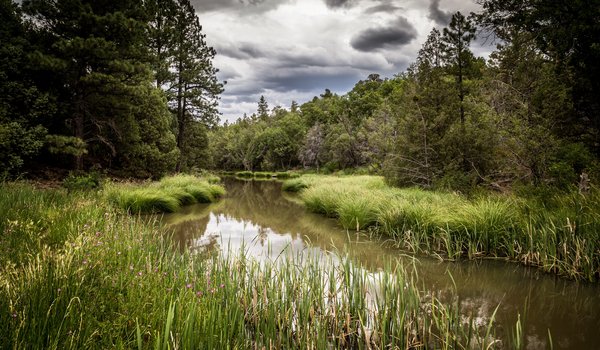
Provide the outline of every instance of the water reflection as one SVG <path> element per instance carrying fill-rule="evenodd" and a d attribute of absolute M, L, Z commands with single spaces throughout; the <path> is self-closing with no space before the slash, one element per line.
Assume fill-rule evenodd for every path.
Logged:
<path fill-rule="evenodd" d="M 198 251 L 217 250 L 238 252 L 242 246 L 248 255 L 262 260 L 275 260 L 286 254 L 325 254 L 337 250 L 347 251 L 351 256 L 375 274 L 390 259 L 403 260 L 407 265 L 415 259 L 403 256 L 399 251 L 387 245 L 341 229 L 334 220 L 307 212 L 291 195 L 282 194 L 279 182 L 242 181 L 227 179 L 225 183 L 229 194 L 217 204 L 192 206 L 179 213 L 165 216 L 164 220 L 173 230 L 180 245 Z M 524 318 L 527 349 L 544 349 L 548 347 L 548 328 L 551 332 L 554 349 L 584 349 L 597 347 L 600 342 L 600 289 L 597 285 L 578 284 L 541 273 L 537 270 L 497 261 L 486 261 L 462 263 L 444 263 L 428 258 L 420 258 L 415 264 L 419 280 L 424 289 L 442 296 L 456 284 L 463 312 L 484 323 L 499 304 L 497 319 L 501 338 L 506 338 L 515 324 L 517 312 Z"/>

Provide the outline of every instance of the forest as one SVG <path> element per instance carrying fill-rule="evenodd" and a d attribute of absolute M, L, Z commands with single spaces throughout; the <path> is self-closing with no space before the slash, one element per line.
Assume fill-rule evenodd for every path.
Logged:
<path fill-rule="evenodd" d="M 479 12 L 448 12 L 448 25 L 432 29 L 407 68 L 388 78 L 373 71 L 342 94 L 331 86 L 312 99 L 273 106 L 264 95 L 256 99 L 256 112 L 239 115 L 235 122 L 223 117 L 221 102 L 228 85 L 219 79 L 216 49 L 210 46 L 198 12 L 199 3 L 191 0 L 0 0 L 0 349 L 70 349 L 559 349 L 594 348 L 600 339 L 600 114 L 600 0 L 477 0 Z M 472 49 L 476 42 L 495 46 L 489 57 L 478 57 Z M 225 6 L 257 6 L 270 1 L 230 1 Z M 320 8 L 343 7 L 346 2 L 323 1 Z M 381 8 L 403 9 L 387 1 Z"/>
<path fill-rule="evenodd" d="M 386 79 L 374 73 L 356 83 L 352 90 L 342 96 L 327 90 L 307 103 L 270 107 L 262 96 L 255 114 L 241 116 L 235 123 L 219 123 L 218 101 L 226 85 L 216 78 L 217 70 L 211 63 L 217 51 L 207 45 L 202 27 L 189 1 L 111 2 L 24 1 L 22 5 L 2 0 L 2 44 L 0 124 L 1 163 L 4 177 L 43 176 L 45 169 L 69 171 L 96 171 L 122 177 L 157 178 L 169 173 L 204 169 L 257 171 L 264 170 L 311 169 L 328 173 L 342 171 L 383 174 L 391 184 L 464 190 L 480 186 L 503 191 L 515 184 L 551 186 L 560 189 L 597 179 L 600 150 L 599 74 L 598 7 L 593 0 L 568 3 L 482 1 L 482 13 L 466 15 L 457 12 L 444 30 L 433 29 L 409 69 Z M 477 35 L 498 45 L 488 60 L 474 56 L 469 47 Z"/>

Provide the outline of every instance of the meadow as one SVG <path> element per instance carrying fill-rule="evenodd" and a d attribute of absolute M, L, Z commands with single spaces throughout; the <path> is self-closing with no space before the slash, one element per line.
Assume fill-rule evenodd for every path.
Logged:
<path fill-rule="evenodd" d="M 417 281 L 407 277 L 405 267 L 391 261 L 382 271 L 373 274 L 341 255 L 331 255 L 332 262 L 327 264 L 310 257 L 291 256 L 276 263 L 259 263 L 241 254 L 225 258 L 219 254 L 199 255 L 179 250 L 158 218 L 138 215 L 115 194 L 137 193 L 144 188 L 163 189 L 176 184 L 189 184 L 189 179 L 178 178 L 145 185 L 107 184 L 99 191 L 67 191 L 63 189 L 38 189 L 27 183 L 5 183 L 0 185 L 0 297 L 0 348 L 92 349 L 96 348 L 153 349 L 332 348 L 434 348 L 449 349 L 501 347 L 492 319 L 482 326 L 460 313 L 458 300 L 451 296 L 443 301 L 434 293 L 419 290 Z M 514 345 L 523 340 L 519 321 L 515 318 L 515 327 L 502 335 Z M 151 206 L 153 212 L 161 207 Z"/>
<path fill-rule="evenodd" d="M 332 176 L 306 175 L 300 178 L 288 180 L 283 184 L 283 191 L 300 192 L 300 198 L 309 210 L 337 219 L 344 228 L 357 231 L 367 229 L 389 237 L 400 247 L 415 253 L 424 253 L 451 260 L 463 258 L 499 258 L 517 261 L 526 265 L 537 266 L 545 271 L 575 279 L 596 281 L 600 276 L 600 191 L 593 189 L 585 195 L 577 192 L 557 194 L 541 199 L 489 193 L 483 193 L 467 196 L 451 192 L 427 191 L 416 188 L 393 188 L 387 185 L 381 177 L 371 176 Z"/>

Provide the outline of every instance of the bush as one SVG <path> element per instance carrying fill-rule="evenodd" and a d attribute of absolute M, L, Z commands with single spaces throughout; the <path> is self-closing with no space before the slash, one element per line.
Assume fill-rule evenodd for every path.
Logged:
<path fill-rule="evenodd" d="M 81 191 L 98 189 L 102 187 L 102 175 L 98 172 L 91 172 L 86 174 L 82 174 L 70 173 L 63 181 L 63 187 L 70 191 Z"/>

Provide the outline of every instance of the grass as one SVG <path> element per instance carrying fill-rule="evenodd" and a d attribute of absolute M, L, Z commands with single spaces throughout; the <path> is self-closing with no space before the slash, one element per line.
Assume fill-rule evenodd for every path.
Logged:
<path fill-rule="evenodd" d="M 240 171 L 232 173 L 237 177 L 244 178 L 250 178 L 265 179 L 269 178 L 286 179 L 297 178 L 301 175 L 299 173 L 287 171 L 285 172 L 262 172 Z"/>
<path fill-rule="evenodd" d="M 216 183 L 220 179 L 213 177 L 201 178 L 189 175 L 175 175 L 177 176 L 166 177 L 159 181 L 145 186 L 129 185 L 114 185 L 107 190 L 108 200 L 117 206 L 132 213 L 146 213 L 165 212 L 170 213 L 178 211 L 183 206 L 198 203 L 212 203 L 219 199 L 225 192 L 224 188 Z"/>
<path fill-rule="evenodd" d="M 360 230 L 368 228 L 392 237 L 398 245 L 413 252 L 443 256 L 449 259 L 489 257 L 506 258 L 539 267 L 543 270 L 576 279 L 596 281 L 600 276 L 600 190 L 594 190 L 586 196 L 577 193 L 557 195 L 546 201 L 504 195 L 488 194 L 473 198 L 467 198 L 458 194 L 426 191 L 414 188 L 399 189 L 387 186 L 382 178 L 374 176 L 355 176 L 345 177 L 306 175 L 300 178 L 284 181 L 283 190 L 300 193 L 300 197 L 308 209 L 314 212 L 337 218 L 344 228 Z"/>
<path fill-rule="evenodd" d="M 479 329 L 466 315 L 460 315 L 458 302 L 445 303 L 430 294 L 419 290 L 401 265 L 391 262 L 381 271 L 372 274 L 344 257 L 334 257 L 326 264 L 309 257 L 290 256 L 275 263 L 260 263 L 237 254 L 198 256 L 188 251 L 181 253 L 158 222 L 122 214 L 120 209 L 108 203 L 102 193 L 68 193 L 63 190 L 37 190 L 26 184 L 2 184 L 0 202 L 0 214 L 2 244 L 0 272 L 0 348 L 95 349 L 113 348 L 200 349 L 229 348 L 483 348 L 493 347 L 493 320 Z M 161 184 L 187 182 L 182 178 L 166 180 Z"/>

